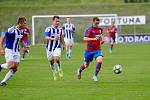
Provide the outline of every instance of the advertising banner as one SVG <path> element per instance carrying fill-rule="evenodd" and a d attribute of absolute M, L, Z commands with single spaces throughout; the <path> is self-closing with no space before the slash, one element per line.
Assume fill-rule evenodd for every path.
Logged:
<path fill-rule="evenodd" d="M 119 34 L 117 38 L 117 43 L 150 43 L 150 34 L 135 34 L 137 35 L 131 34 Z"/>
<path fill-rule="evenodd" d="M 143 14 L 142 16 L 120 16 L 112 17 L 106 16 L 108 17 L 104 16 L 99 17 L 100 21 L 100 26 L 106 26 L 111 25 L 111 22 L 114 21 L 116 22 L 116 25 L 141 25 L 146 24 L 146 18 Z"/>

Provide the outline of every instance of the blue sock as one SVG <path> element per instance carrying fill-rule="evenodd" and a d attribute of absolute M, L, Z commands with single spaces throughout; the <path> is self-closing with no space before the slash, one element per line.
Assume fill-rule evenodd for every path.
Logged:
<path fill-rule="evenodd" d="M 110 47 L 111 52 L 112 51 L 112 47 Z"/>
<path fill-rule="evenodd" d="M 100 70 L 101 67 L 102 66 L 97 64 L 95 70 L 94 76 L 97 76 Z"/>
<path fill-rule="evenodd" d="M 113 48 L 113 45 L 111 45 L 110 48 L 111 52 Z"/>

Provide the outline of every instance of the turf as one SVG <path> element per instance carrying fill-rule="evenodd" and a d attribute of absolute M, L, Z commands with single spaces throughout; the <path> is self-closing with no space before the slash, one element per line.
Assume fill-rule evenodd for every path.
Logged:
<path fill-rule="evenodd" d="M 71 60 L 65 60 L 65 51 L 62 52 L 62 63 L 64 74 L 64 80 L 59 80 L 55 81 L 53 80 L 51 70 L 50 72 L 48 61 L 47 61 L 45 52 L 44 45 L 40 45 L 32 46 L 30 52 L 30 56 L 26 60 L 22 61 L 18 70 L 14 77 L 9 81 L 7 87 L 0 87 L 0 100 L 68 100 L 66 99 L 75 100 L 149 100 L 150 88 L 149 84 L 150 82 L 150 73 L 149 75 L 150 67 L 150 50 L 149 52 L 150 47 L 149 44 L 116 44 L 112 54 L 109 55 L 108 44 L 104 44 L 103 47 L 104 58 L 103 63 L 103 67 L 101 71 L 101 75 L 99 77 L 99 82 L 93 82 L 92 78 L 92 74 L 94 70 L 95 62 L 94 60 L 88 68 L 82 74 L 82 80 L 78 80 L 76 77 L 76 70 L 83 61 L 84 44 L 75 44 L 72 54 Z M 123 72 L 120 74 L 114 74 L 112 70 L 115 64 L 121 64 L 123 68 Z M 2 70 L 0 73 L 0 79 L 2 79 L 6 73 L 6 70 Z M 4 62 L 4 57 L 0 56 L 0 63 Z"/>

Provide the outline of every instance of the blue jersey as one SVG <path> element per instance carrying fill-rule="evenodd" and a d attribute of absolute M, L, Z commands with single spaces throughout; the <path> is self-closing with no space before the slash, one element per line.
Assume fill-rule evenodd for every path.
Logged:
<path fill-rule="evenodd" d="M 61 48 L 60 37 L 62 33 L 62 28 L 58 27 L 54 27 L 53 25 L 51 26 L 46 28 L 45 31 L 45 37 L 55 37 L 60 38 L 56 41 L 52 40 L 48 40 L 47 44 L 46 45 L 47 50 L 52 51 L 56 49 L 54 48 Z"/>
<path fill-rule="evenodd" d="M 6 48 L 11 49 L 15 52 L 18 52 L 19 50 L 19 45 L 21 38 L 22 40 L 23 35 L 23 31 L 18 29 L 16 26 L 14 26 L 10 28 L 9 27 L 8 32 L 5 33 L 6 43 Z"/>
<path fill-rule="evenodd" d="M 69 25 L 69 23 L 65 23 L 64 25 L 63 23 L 64 36 L 64 38 L 68 39 L 72 39 L 74 37 L 72 35 L 75 30 L 75 28 L 74 24 L 70 23 Z"/>

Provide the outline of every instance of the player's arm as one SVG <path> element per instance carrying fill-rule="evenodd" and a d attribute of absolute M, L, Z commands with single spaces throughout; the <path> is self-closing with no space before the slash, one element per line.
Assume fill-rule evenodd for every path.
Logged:
<path fill-rule="evenodd" d="M 3 55 L 5 53 L 4 49 L 3 44 L 5 37 L 6 36 L 1 35 L 0 38 L 0 54 Z"/>
<path fill-rule="evenodd" d="M 62 29 L 65 30 L 65 24 L 63 24 Z"/>
<path fill-rule="evenodd" d="M 104 42 L 104 37 L 103 30 L 101 30 L 101 33 L 103 34 L 100 35 L 101 39 L 101 44 L 105 43 Z"/>
<path fill-rule="evenodd" d="M 31 31 L 29 28 L 25 28 L 24 33 L 22 34 L 26 34 L 28 37 L 30 35 Z"/>
<path fill-rule="evenodd" d="M 27 32 L 22 33 L 25 34 L 26 34 L 29 41 L 30 31 Z"/>
<path fill-rule="evenodd" d="M 27 31 L 28 35 L 27 35 L 30 42 L 31 40 L 30 36 L 32 31 L 29 27 L 28 29 L 28 33 Z"/>
<path fill-rule="evenodd" d="M 5 36 L 8 32 L 2 32 L 2 33 L 0 37 L 0 53 L 2 56 L 5 52 L 3 42 L 4 44 Z"/>
<path fill-rule="evenodd" d="M 54 36 L 46 36 L 45 39 L 48 40 L 55 40 Z"/>
<path fill-rule="evenodd" d="M 75 26 L 73 24 L 72 32 L 75 33 Z"/>
<path fill-rule="evenodd" d="M 24 34 L 29 35 L 29 32 L 24 32 Z"/>
<path fill-rule="evenodd" d="M 83 40 L 88 41 L 94 41 L 98 39 L 99 38 L 94 38 L 84 37 Z"/>
<path fill-rule="evenodd" d="M 109 25 L 107 28 L 107 32 L 109 35 L 110 30 L 109 29 Z"/>
<path fill-rule="evenodd" d="M 28 32 L 24 32 L 24 34 L 26 34 L 29 39 L 29 37 L 30 33 Z"/>
<path fill-rule="evenodd" d="M 90 37 L 89 36 L 92 31 L 89 29 L 87 31 L 86 29 L 85 35 L 83 39 L 83 40 L 88 41 L 94 41 L 98 39 L 97 37 L 92 38 Z"/>
<path fill-rule="evenodd" d="M 24 48 L 26 48 L 28 47 L 24 44 L 23 39 L 23 37 L 20 41 L 20 45 Z"/>
<path fill-rule="evenodd" d="M 64 38 L 64 34 L 63 29 L 60 35 L 60 41 L 63 47 L 62 48 L 64 51 L 65 47 L 65 43 Z"/>

